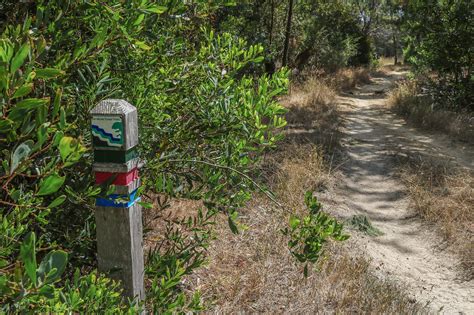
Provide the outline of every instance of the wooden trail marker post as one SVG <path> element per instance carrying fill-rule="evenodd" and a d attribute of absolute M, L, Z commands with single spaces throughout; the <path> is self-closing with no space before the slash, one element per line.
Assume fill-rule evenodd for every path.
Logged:
<path fill-rule="evenodd" d="M 106 184 L 114 185 L 115 189 L 113 193 L 104 198 L 97 198 L 95 215 L 97 230 L 98 264 L 99 271 L 107 273 L 114 279 L 121 280 L 125 296 L 139 300 L 144 300 L 144 263 L 142 241 L 142 211 L 136 192 L 141 183 L 138 174 L 138 166 L 139 162 L 137 150 L 138 140 L 138 118 L 136 108 L 124 100 L 107 99 L 101 102 L 91 110 L 91 118 L 92 139 L 94 150 L 94 163 L 95 181 L 97 185 Z"/>

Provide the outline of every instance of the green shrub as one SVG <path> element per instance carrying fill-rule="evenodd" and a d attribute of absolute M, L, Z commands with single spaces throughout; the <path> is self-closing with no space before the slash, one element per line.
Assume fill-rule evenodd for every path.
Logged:
<path fill-rule="evenodd" d="M 21 244 L 19 260 L 14 264 L 12 273 L 0 275 L 0 302 L 2 306 L 0 310 L 7 313 L 42 312 L 64 313 L 69 312 L 95 312 L 103 310 L 113 313 L 118 311 L 133 310 L 133 305 L 128 306 L 122 299 L 118 284 L 104 277 L 98 277 L 95 271 L 86 276 L 80 276 L 80 271 L 76 270 L 72 281 L 66 280 L 63 286 L 60 285 L 61 277 L 65 270 L 67 262 L 67 253 L 60 250 L 52 250 L 44 256 L 38 265 L 37 260 L 36 237 L 34 233 L 29 233 Z"/>
<path fill-rule="evenodd" d="M 43 0 L 32 3 L 5 7 L 5 22 L 0 22 L 0 154 L 1 158 L 0 181 L 0 265 L 3 281 L 13 288 L 25 286 L 24 277 L 15 277 L 16 265 L 27 267 L 21 259 L 21 241 L 30 231 L 36 231 L 37 247 L 68 254 L 68 261 L 63 273 L 47 290 L 48 295 L 22 295 L 14 290 L 4 297 L 5 310 L 26 310 L 34 312 L 83 312 L 124 311 L 130 308 L 129 303 L 121 300 L 117 285 L 104 277 L 95 275 L 95 229 L 92 206 L 95 197 L 106 193 L 105 189 L 92 186 L 91 167 L 92 161 L 89 128 L 89 110 L 104 98 L 123 98 L 138 107 L 140 120 L 140 155 L 148 161 L 142 177 L 146 194 L 158 193 L 165 199 L 160 207 L 165 208 L 170 197 L 183 197 L 204 201 L 207 214 L 191 213 L 187 220 L 197 223 L 192 229 L 202 231 L 203 237 L 181 236 L 195 251 L 176 246 L 159 254 L 161 258 L 152 263 L 154 271 L 148 273 L 150 278 L 149 307 L 161 312 L 201 308 L 198 294 L 191 298 L 184 296 L 178 283 L 182 276 L 171 262 L 176 261 L 188 272 L 197 266 L 207 245 L 205 233 L 218 210 L 229 214 L 229 223 L 235 231 L 236 208 L 250 198 L 250 191 L 257 187 L 250 178 L 263 151 L 274 146 L 281 137 L 277 130 L 285 125 L 284 110 L 274 99 L 285 92 L 288 82 L 286 70 L 269 77 L 255 77 L 247 70 L 263 62 L 263 48 L 258 45 L 250 46 L 244 41 L 229 34 L 215 34 L 208 26 L 208 16 L 227 1 L 198 1 L 192 4 L 179 1 L 106 1 L 77 1 Z"/>
<path fill-rule="evenodd" d="M 305 263 L 304 272 L 306 277 L 308 274 L 308 263 L 316 263 L 324 252 L 324 245 L 331 239 L 342 241 L 349 239 L 349 235 L 343 233 L 343 225 L 326 213 L 322 212 L 322 206 L 309 190 L 305 195 L 305 202 L 309 210 L 309 214 L 304 216 L 292 215 L 289 222 L 289 227 L 282 232 L 289 237 L 288 245 L 291 252 L 300 263 Z"/>
<path fill-rule="evenodd" d="M 429 75 L 432 79 L 431 93 L 435 96 L 437 106 L 446 109 L 463 109 L 474 110 L 474 79 L 472 71 L 474 60 L 472 56 L 472 39 L 474 18 L 473 11 L 473 5 L 470 1 L 457 0 L 453 1 L 436 1 L 432 3 L 423 1 L 411 1 L 406 5 L 403 26 L 406 36 L 406 46 L 404 50 L 405 59 L 411 64 L 418 73 L 434 72 L 435 76 Z"/>

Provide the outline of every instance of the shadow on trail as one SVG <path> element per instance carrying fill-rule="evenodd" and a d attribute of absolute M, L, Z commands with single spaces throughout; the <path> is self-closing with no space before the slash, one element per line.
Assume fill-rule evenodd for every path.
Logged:
<path fill-rule="evenodd" d="M 370 237 L 360 234 L 354 235 L 354 241 L 363 246 L 367 253 L 385 274 L 389 274 L 411 287 L 411 291 L 418 300 L 431 303 L 437 309 L 444 306 L 446 311 L 453 312 L 470 309 L 469 300 L 472 295 L 470 283 L 459 281 L 458 260 L 450 253 L 439 248 L 442 242 L 433 229 L 428 229 L 412 208 L 405 187 L 400 181 L 397 175 L 397 164 L 403 156 L 431 158 L 445 165 L 456 163 L 461 166 L 473 169 L 474 156 L 469 157 L 471 150 L 468 148 L 460 152 L 458 147 L 441 137 L 421 132 L 409 126 L 389 110 L 384 103 L 384 99 L 399 77 L 376 77 L 373 83 L 355 90 L 352 94 L 344 93 L 340 95 L 341 112 L 344 117 L 344 126 L 341 142 L 343 148 L 341 178 L 336 197 L 338 216 L 348 219 L 356 215 L 364 215 L 383 235 Z"/>

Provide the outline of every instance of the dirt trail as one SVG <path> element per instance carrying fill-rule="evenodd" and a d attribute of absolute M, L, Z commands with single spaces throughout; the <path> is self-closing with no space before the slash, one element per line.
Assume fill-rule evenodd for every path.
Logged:
<path fill-rule="evenodd" d="M 367 216 L 374 226 L 381 230 L 384 234 L 377 237 L 371 237 L 356 233 L 353 238 L 354 245 L 364 248 L 372 259 L 377 272 L 396 280 L 412 294 L 417 301 L 428 303 L 432 310 L 444 313 L 474 313 L 474 282 L 460 281 L 456 268 L 457 263 L 454 257 L 445 251 L 439 250 L 438 236 L 412 214 L 409 208 L 409 200 L 404 187 L 394 176 L 394 169 L 390 155 L 395 150 L 426 153 L 444 158 L 467 168 L 474 169 L 474 152 L 472 148 L 453 143 L 446 138 L 421 133 L 405 125 L 404 121 L 391 114 L 385 107 L 386 93 L 404 73 L 394 72 L 383 78 L 374 78 L 373 83 L 356 90 L 351 94 L 340 97 L 340 103 L 346 119 L 345 142 L 348 158 L 342 169 L 343 178 L 337 191 L 338 214 L 346 219 L 358 213 Z"/>

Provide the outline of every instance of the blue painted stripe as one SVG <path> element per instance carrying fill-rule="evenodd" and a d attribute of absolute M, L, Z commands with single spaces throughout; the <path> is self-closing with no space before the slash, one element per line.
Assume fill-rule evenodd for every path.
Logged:
<path fill-rule="evenodd" d="M 137 196 L 137 190 L 136 190 L 129 195 L 131 196 L 125 195 L 110 194 L 107 198 L 96 198 L 96 206 L 109 207 L 115 207 L 119 208 L 130 207 L 132 206 L 142 198 L 138 197 Z M 117 200 L 120 199 L 120 201 Z"/>
<path fill-rule="evenodd" d="M 112 142 L 116 143 L 120 143 L 121 142 L 121 138 L 116 138 L 112 135 L 114 134 L 109 133 L 105 130 L 96 125 L 92 125 L 92 131 L 96 133 L 100 136 L 102 136 L 106 138 Z"/>
<path fill-rule="evenodd" d="M 123 208 L 128 208 L 134 205 L 135 203 L 140 201 L 141 200 L 140 196 L 139 198 L 136 198 L 135 200 L 124 203 L 117 203 L 107 199 L 97 198 L 96 201 L 96 206 L 106 207 Z"/>

